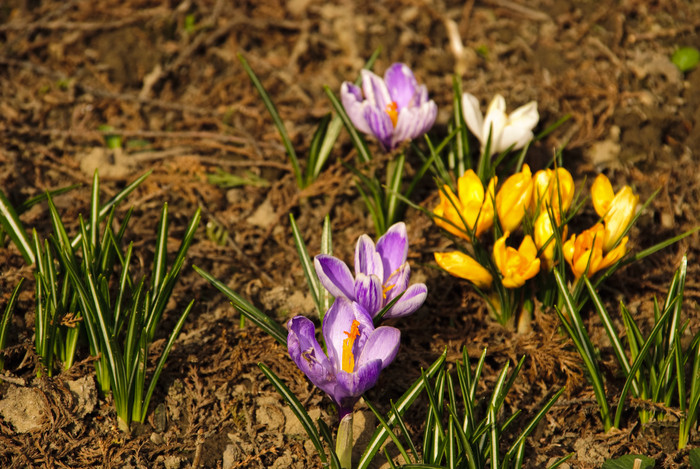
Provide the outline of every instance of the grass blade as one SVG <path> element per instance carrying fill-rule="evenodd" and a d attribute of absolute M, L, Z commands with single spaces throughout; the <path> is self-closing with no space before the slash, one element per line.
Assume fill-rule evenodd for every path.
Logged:
<path fill-rule="evenodd" d="M 202 276 L 221 292 L 229 298 L 235 308 L 237 309 L 255 324 L 281 344 L 286 347 L 287 343 L 287 331 L 270 317 L 265 314 L 227 286 L 206 272 L 193 265 L 196 272 Z"/>
<path fill-rule="evenodd" d="M 9 323 L 15 307 L 19 292 L 24 281 L 24 278 L 21 278 L 14 290 L 6 306 L 1 319 L 0 320 L 0 371 L 4 370 L 4 358 L 3 351 L 5 347 L 9 328 Z"/>
<path fill-rule="evenodd" d="M 27 264 L 34 264 L 35 258 L 31 245 L 23 226 L 14 208 L 6 197 L 2 190 L 0 190 L 0 224 L 4 230 L 19 250 L 24 259 Z"/>
<path fill-rule="evenodd" d="M 283 122 L 279 115 L 273 102 L 260 81 L 242 54 L 238 53 L 238 58 L 259 94 L 273 121 L 277 129 L 283 144 L 291 162 L 298 187 L 304 188 L 304 179 L 300 168 L 299 161 L 291 141 L 289 137 Z"/>
<path fill-rule="evenodd" d="M 413 383 L 413 384 L 402 396 L 396 403 L 397 415 L 393 410 L 386 420 L 388 425 L 394 425 L 398 414 L 403 415 L 406 410 L 410 407 L 418 396 L 423 391 L 424 385 L 422 377 Z M 358 469 L 367 469 L 374 457 L 388 437 L 387 431 L 383 428 L 377 428 L 368 443 L 356 467 Z M 446 356 L 447 350 L 433 363 L 425 373 L 426 376 L 431 377 L 435 375 L 443 366 Z"/>
<path fill-rule="evenodd" d="M 364 140 L 353 125 L 339 100 L 333 92 L 328 86 L 324 86 L 324 90 L 326 94 L 337 114 L 341 119 L 345 127 L 348 132 L 362 162 L 367 163 L 371 161 L 372 157 Z"/>
<path fill-rule="evenodd" d="M 320 458 L 324 464 L 327 464 L 327 459 L 323 445 L 318 431 L 314 425 L 313 421 L 306 411 L 301 403 L 293 393 L 289 389 L 275 374 L 272 370 L 263 363 L 258 363 L 258 365 L 267 378 L 289 405 L 292 411 L 298 419 L 310 438 L 316 449 Z"/>
<path fill-rule="evenodd" d="M 184 310 L 170 334 L 168 341 L 159 359 L 152 376 L 148 390 L 143 401 L 142 409 L 139 422 L 143 422 L 145 419 L 149 404 L 156 385 L 166 361 L 171 350 L 194 304 L 194 300 L 191 300 L 185 310 Z"/>
<path fill-rule="evenodd" d="M 669 307 L 664 313 L 655 326 L 641 349 L 630 370 L 630 372 L 624 385 L 619 399 L 617 408 L 614 419 L 614 426 L 618 427 L 624 405 L 623 405 L 632 382 L 637 372 L 645 360 L 648 353 L 655 340 L 656 337 L 663 327 L 666 321 L 672 313 L 673 309 Z"/>
<path fill-rule="evenodd" d="M 318 316 L 322 322 L 326 309 L 323 309 L 324 306 L 322 300 L 324 289 L 323 290 L 318 279 L 313 263 L 307 251 L 305 243 L 297 225 L 294 216 L 290 212 L 289 217 L 296 249 L 311 295 L 317 310 Z"/>

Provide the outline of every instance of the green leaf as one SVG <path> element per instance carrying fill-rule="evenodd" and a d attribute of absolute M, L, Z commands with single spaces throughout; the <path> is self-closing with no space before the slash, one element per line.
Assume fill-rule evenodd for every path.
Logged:
<path fill-rule="evenodd" d="M 700 62 L 700 51 L 694 47 L 682 47 L 675 50 L 671 58 L 671 60 L 681 72 L 688 72 L 695 68 Z"/>
<path fill-rule="evenodd" d="M 300 168 L 299 161 L 291 141 L 289 137 L 283 122 L 279 115 L 273 102 L 260 81 L 242 54 L 238 53 L 238 57 L 245 71 L 248 75 L 261 97 L 265 106 L 270 114 L 281 138 L 283 144 L 291 162 L 298 187 L 304 188 L 304 179 Z"/>
<path fill-rule="evenodd" d="M 280 343 L 286 347 L 287 343 L 287 331 L 275 321 L 231 289 L 208 273 L 193 265 L 194 270 L 208 281 L 231 300 L 233 306 L 254 323 Z"/>
<path fill-rule="evenodd" d="M 6 197 L 2 190 L 0 190 L 0 224 L 4 230 L 19 250 L 27 264 L 34 264 L 35 258 L 32 248 L 23 226 L 14 208 Z"/>
<path fill-rule="evenodd" d="M 276 375 L 272 370 L 263 363 L 257 364 L 268 379 L 289 405 L 291 410 L 296 416 L 308 435 L 314 445 L 321 460 L 326 465 L 327 459 L 321 439 L 318 431 L 314 425 L 313 421 L 304 408 L 302 404 L 294 394 Z"/>
<path fill-rule="evenodd" d="M 326 310 L 322 301 L 325 290 L 320 284 L 312 261 L 307 251 L 305 243 L 294 217 L 290 212 L 289 217 L 296 249 L 306 280 L 308 287 L 317 310 L 318 316 L 322 322 Z"/>
<path fill-rule="evenodd" d="M 655 466 L 655 460 L 643 455 L 625 455 L 616 459 L 608 460 L 604 462 L 601 469 L 633 469 L 636 460 L 640 460 L 642 462 L 638 469 L 653 469 Z"/>
<path fill-rule="evenodd" d="M 14 290 L 6 306 L 1 319 L 0 320 L 0 371 L 4 370 L 4 356 L 2 352 L 6 344 L 7 335 L 9 323 L 15 307 L 19 292 L 24 281 L 24 278 L 21 278 Z"/>
<path fill-rule="evenodd" d="M 694 448 L 689 451 L 689 462 L 692 469 L 700 469 L 700 448 Z"/>
<path fill-rule="evenodd" d="M 364 163 L 368 163 L 372 158 L 371 154 L 364 140 L 355 128 L 340 102 L 334 93 L 328 86 L 324 86 L 324 90 L 337 114 L 341 119 L 352 140 L 355 147 L 361 159 Z"/>
<path fill-rule="evenodd" d="M 379 427 L 374 433 L 370 439 L 356 467 L 358 469 L 367 469 L 378 451 L 389 436 L 387 431 L 383 427 Z M 424 385 L 423 377 L 419 377 L 413 384 L 396 403 L 396 408 L 399 414 L 403 415 L 423 390 Z M 429 377 L 433 376 L 442 368 L 446 357 L 447 349 L 441 356 L 433 363 L 425 373 Z M 396 415 L 393 410 L 386 420 L 388 425 L 393 426 L 396 420 Z"/>

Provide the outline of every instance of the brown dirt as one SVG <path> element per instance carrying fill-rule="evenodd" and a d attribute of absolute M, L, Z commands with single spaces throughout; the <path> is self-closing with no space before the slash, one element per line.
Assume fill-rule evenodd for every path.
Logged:
<path fill-rule="evenodd" d="M 329 166 L 315 185 L 299 193 L 273 124 L 235 55 L 243 52 L 276 103 L 300 155 L 306 154 L 316 120 L 331 109 L 321 86 L 338 90 L 342 81 L 353 77 L 376 46 L 384 49 L 374 69 L 382 71 L 395 60 L 409 63 L 439 105 L 438 130 L 451 116 L 451 74 L 461 72 L 464 88 L 485 101 L 496 92 L 504 93 L 510 109 L 535 98 L 539 104 L 542 130 L 568 112 L 573 119 L 529 152 L 533 162 L 545 161 L 556 147 L 567 141 L 564 161 L 580 183 L 604 169 L 617 185 L 629 183 L 645 198 L 662 187 L 632 233 L 633 249 L 641 249 L 698 225 L 700 209 L 700 67 L 684 76 L 668 60 L 675 46 L 700 46 L 700 4 L 691 0 L 627 0 L 614 2 L 537 0 L 330 2 L 292 0 L 168 2 L 136 1 L 9 1 L 0 6 L 0 186 L 15 203 L 49 190 L 80 182 L 83 187 L 55 200 L 66 221 L 86 212 L 92 168 L 100 166 L 105 198 L 149 168 L 154 172 L 123 207 L 135 206 L 132 236 L 141 263 L 149 266 L 159 209 L 167 200 L 173 217 L 171 237 L 177 240 L 197 205 L 204 208 L 204 220 L 188 258 L 283 322 L 292 315 L 312 313 L 290 235 L 287 213 L 294 212 L 312 254 L 319 251 L 321 219 L 331 214 L 336 255 L 349 260 L 357 235 L 374 230 L 341 162 L 353 156 L 344 134 Z M 322 467 L 256 365 L 266 362 L 308 406 L 333 424 L 333 406 L 299 373 L 280 346 L 251 325 L 239 329 L 239 317 L 217 291 L 188 267 L 175 293 L 175 307 L 196 297 L 196 305 L 164 371 L 146 422 L 127 436 L 117 431 L 110 399 L 100 395 L 95 409 L 84 416 L 67 383 L 94 373 L 91 359 L 83 352 L 76 366 L 54 378 L 34 380 L 37 360 L 33 350 L 33 285 L 25 285 L 12 325 L 3 395 L 17 382 L 38 391 L 51 409 L 38 430 L 22 434 L 0 419 L 0 466 L 5 467 L 263 467 Z M 606 458 L 637 452 L 656 458 L 658 467 L 684 467 L 688 451 L 675 451 L 675 429 L 659 425 L 639 426 L 633 417 L 619 430 L 605 435 L 578 356 L 557 330 L 553 315 L 537 314 L 532 334 L 517 336 L 491 323 L 471 288 L 430 268 L 432 253 L 442 242 L 437 229 L 418 211 L 407 212 L 414 275 L 426 280 L 431 295 L 419 313 L 401 322 L 403 342 L 399 356 L 370 395 L 396 398 L 446 346 L 453 361 L 465 344 L 472 357 L 489 347 L 484 384 L 492 384 L 501 365 L 527 353 L 530 357 L 507 403 L 528 417 L 562 384 L 568 391 L 529 440 L 526 467 L 543 467 L 552 458 L 574 452 L 573 467 L 597 467 Z M 614 311 L 620 298 L 648 322 L 653 295 L 663 295 L 682 254 L 688 252 L 689 268 L 685 310 L 691 334 L 700 329 L 697 235 L 616 274 L 605 294 Z M 33 278 L 15 247 L 0 248 L 2 305 L 20 277 Z M 249 171 L 271 182 L 271 186 L 219 189 L 206 180 L 218 168 L 244 176 Z M 608 370 L 610 396 L 620 391 L 612 356 L 595 315 L 585 314 Z M 120 129 L 127 142 L 124 156 L 105 154 L 100 124 Z M 23 222 L 45 236 L 49 232 L 45 204 L 23 214 Z M 228 242 L 221 247 L 206 237 L 205 224 L 213 223 L 228 231 Z M 447 22 L 454 21 L 466 49 L 456 57 L 446 32 Z M 417 200 L 426 208 L 435 205 L 436 193 L 428 182 Z M 185 29 L 187 15 L 195 17 L 195 28 Z M 419 432 L 420 415 L 409 423 Z M 700 443 L 695 433 L 690 447 Z"/>

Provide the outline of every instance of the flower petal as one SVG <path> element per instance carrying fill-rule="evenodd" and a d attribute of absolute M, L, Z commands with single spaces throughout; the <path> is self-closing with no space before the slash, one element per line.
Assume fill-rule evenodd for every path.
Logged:
<path fill-rule="evenodd" d="M 337 384 L 333 392 L 335 401 L 343 407 L 350 408 L 364 392 L 376 385 L 382 368 L 382 361 L 378 359 L 369 362 L 352 373 L 342 371 L 337 374 Z"/>
<path fill-rule="evenodd" d="M 403 295 L 387 312 L 384 316 L 384 318 L 395 318 L 409 315 L 416 311 L 424 302 L 427 296 L 427 288 L 425 284 L 421 283 L 417 283 L 410 286 Z"/>
<path fill-rule="evenodd" d="M 397 269 L 392 272 L 384 282 L 383 287 L 383 291 L 385 299 L 385 304 L 392 300 L 401 293 L 405 291 L 409 284 L 410 276 L 410 265 L 406 262 Z"/>
<path fill-rule="evenodd" d="M 383 79 L 372 72 L 365 69 L 361 70 L 362 87 L 366 101 L 367 100 L 371 107 L 375 107 L 383 111 L 392 101 L 386 85 Z"/>
<path fill-rule="evenodd" d="M 479 100 L 473 95 L 469 93 L 463 93 L 462 100 L 462 108 L 463 116 L 468 128 L 477 139 L 484 145 L 486 137 L 483 134 L 483 115 L 480 109 Z"/>
<path fill-rule="evenodd" d="M 516 124 L 520 126 L 532 129 L 536 126 L 539 121 L 539 116 L 537 108 L 537 101 L 531 101 L 526 104 L 518 108 L 509 115 L 509 122 L 512 124 Z"/>
<path fill-rule="evenodd" d="M 344 82 L 341 87 L 341 99 L 345 110 L 353 124 L 360 132 L 367 134 L 371 133 L 370 129 L 364 116 L 364 111 L 365 105 L 360 88 L 349 82 Z"/>
<path fill-rule="evenodd" d="M 384 235 L 380 237 L 377 243 L 376 250 L 380 256 L 383 264 L 384 275 L 382 282 L 386 282 L 387 278 L 402 265 L 406 262 L 408 251 L 408 242 L 406 226 L 404 222 L 398 222 L 390 227 Z"/>
<path fill-rule="evenodd" d="M 305 373 L 312 383 L 323 390 L 328 393 L 333 390 L 335 378 L 334 373 L 329 361 L 320 345 L 315 337 L 315 327 L 312 321 L 305 317 L 301 316 L 297 316 L 288 322 L 288 349 L 290 356 L 297 366 Z"/>
<path fill-rule="evenodd" d="M 454 276 L 466 279 L 481 289 L 486 289 L 490 288 L 493 280 L 492 276 L 487 269 L 486 269 L 474 259 L 467 254 L 457 251 L 450 252 L 435 252 L 434 257 L 439 266 Z"/>
<path fill-rule="evenodd" d="M 348 333 L 351 331 L 353 322 L 357 320 L 359 324 L 358 328 L 360 335 L 356 340 L 353 349 L 361 351 L 369 335 L 374 329 L 371 316 L 361 305 L 342 297 L 338 297 L 326 313 L 323 322 L 322 331 L 331 365 L 336 372 L 341 370 L 341 364 L 343 349 L 343 341 L 348 337 Z"/>
<path fill-rule="evenodd" d="M 389 365 L 394 359 L 398 351 L 400 343 L 400 332 L 397 328 L 386 326 L 380 326 L 370 334 L 364 346 L 356 363 L 356 367 L 360 369 L 367 364 L 375 360 L 380 360 L 382 369 Z"/>
<path fill-rule="evenodd" d="M 528 142 L 534 138 L 534 135 L 531 127 L 524 126 L 517 124 L 507 124 L 502 130 L 496 151 L 501 152 L 511 148 L 511 150 L 516 150 L 524 147 Z"/>
<path fill-rule="evenodd" d="M 345 297 L 350 299 L 354 299 L 354 279 L 349 269 L 345 263 L 334 257 L 329 255 L 321 254 L 314 257 L 314 266 L 319 280 L 329 293 L 335 297 Z"/>
<path fill-rule="evenodd" d="M 384 80 L 392 101 L 396 103 L 399 111 L 407 107 L 415 106 L 417 104 L 415 101 L 418 84 L 413 73 L 409 67 L 402 63 L 394 63 L 385 71 Z"/>
<path fill-rule="evenodd" d="M 381 255 L 375 247 L 374 243 L 368 235 L 364 234 L 358 238 L 355 250 L 355 258 L 354 262 L 355 274 L 375 275 L 381 279 L 383 279 L 384 273 L 383 263 Z"/>
<path fill-rule="evenodd" d="M 393 141 L 394 127 L 391 118 L 384 109 L 376 106 L 366 106 L 363 115 L 368 124 L 371 134 L 374 135 L 387 150 L 391 150 L 394 148 Z M 399 120 L 401 117 L 399 114 Z"/>
<path fill-rule="evenodd" d="M 360 273 L 356 276 L 355 285 L 355 301 L 356 301 L 365 308 L 369 315 L 373 317 L 376 313 L 380 311 L 383 306 L 384 301 L 383 297 L 381 280 L 375 275 L 367 275 Z"/>
<path fill-rule="evenodd" d="M 502 152 L 508 148 L 503 146 L 501 142 L 503 131 L 507 123 L 507 116 L 505 112 L 505 100 L 501 95 L 497 94 L 492 100 L 487 111 L 486 116 L 484 120 L 482 133 L 483 137 L 482 145 L 486 145 L 490 134 L 491 142 L 491 155 Z"/>

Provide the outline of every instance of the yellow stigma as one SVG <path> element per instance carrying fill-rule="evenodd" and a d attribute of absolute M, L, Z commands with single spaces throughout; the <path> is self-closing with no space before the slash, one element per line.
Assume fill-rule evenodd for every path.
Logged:
<path fill-rule="evenodd" d="M 384 299 L 388 298 L 387 297 L 387 293 L 395 287 L 395 284 L 389 284 L 391 285 L 387 285 L 383 286 L 383 292 L 382 290 L 383 298 Z"/>
<path fill-rule="evenodd" d="M 355 358 L 352 350 L 356 339 L 360 336 L 359 328 L 360 322 L 354 319 L 349 332 L 345 331 L 344 333 L 348 336 L 343 342 L 342 363 L 342 370 L 350 373 L 354 373 Z"/>
<path fill-rule="evenodd" d="M 395 102 L 391 102 L 391 103 L 387 105 L 385 111 L 389 116 L 392 122 L 394 129 L 397 125 L 398 117 L 397 103 Z"/>

